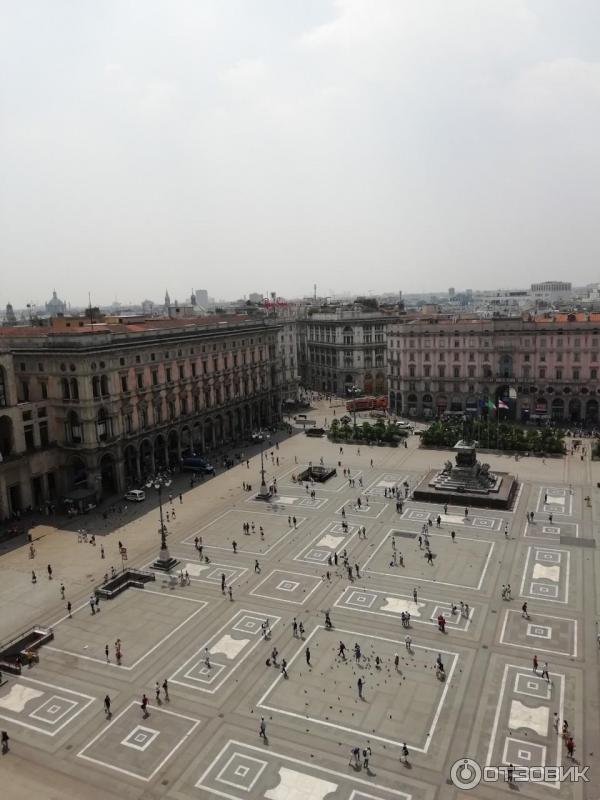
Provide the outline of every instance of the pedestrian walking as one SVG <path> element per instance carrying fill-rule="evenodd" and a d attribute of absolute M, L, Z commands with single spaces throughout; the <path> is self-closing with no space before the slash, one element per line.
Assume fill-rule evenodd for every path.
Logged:
<path fill-rule="evenodd" d="M 568 737 L 565 743 L 567 748 L 568 756 L 571 760 L 574 760 L 574 754 L 575 746 L 574 741 L 572 737 Z"/>
<path fill-rule="evenodd" d="M 183 504 L 183 500 L 182 493 L 180 493 L 179 496 L 179 500 L 180 504 Z"/>
<path fill-rule="evenodd" d="M 526 619 L 530 618 L 528 611 L 528 607 L 527 602 L 524 602 L 522 606 L 522 617 Z"/>
<path fill-rule="evenodd" d="M 363 762 L 363 767 L 366 772 L 370 771 L 369 770 L 369 765 L 371 754 L 371 748 L 368 746 L 362 750 Z"/>
<path fill-rule="evenodd" d="M 68 617 L 71 618 L 72 618 L 72 605 L 70 601 L 67 602 L 67 607 Z"/>
<path fill-rule="evenodd" d="M 256 558 L 254 568 L 255 573 L 256 573 L 260 574 L 260 570 L 261 571 L 259 562 Z"/>
<path fill-rule="evenodd" d="M 163 680 L 162 687 L 165 698 L 165 699 L 168 703 L 170 699 L 168 689 L 168 682 L 166 678 Z"/>
<path fill-rule="evenodd" d="M 266 733 L 266 723 L 264 717 L 261 717 L 261 719 L 259 729 L 259 736 L 264 740 L 262 741 L 266 741 L 267 738 Z"/>
<path fill-rule="evenodd" d="M 304 638 L 304 634 L 305 630 L 302 621 L 300 621 L 298 626 L 299 634 L 300 638 L 302 639 Z"/>
<path fill-rule="evenodd" d="M 156 681 L 155 686 L 155 695 L 157 704 L 160 704 L 160 685 L 158 681 Z"/>
<path fill-rule="evenodd" d="M 47 566 L 48 579 L 51 580 L 52 580 L 53 575 L 53 571 L 51 566 L 49 563 Z"/>
<path fill-rule="evenodd" d="M 141 702 L 141 707 L 143 718 L 146 719 L 149 715 L 149 713 L 147 709 L 149 700 L 144 692 Z"/>
<path fill-rule="evenodd" d="M 307 647 L 306 646 L 305 652 L 306 662 L 309 667 L 311 666 L 311 660 L 310 662 L 311 656 L 310 649 Z"/>
<path fill-rule="evenodd" d="M 351 750 L 349 765 L 354 767 L 355 769 L 359 769 L 361 765 L 360 756 L 360 747 L 353 747 Z"/>
<path fill-rule="evenodd" d="M 107 718 L 110 718 L 111 714 L 111 700 L 109 695 L 107 694 L 104 699 L 104 708 L 105 714 Z"/>
<path fill-rule="evenodd" d="M 534 674 L 537 674 L 538 664 L 538 658 L 536 654 L 534 654 L 533 659 L 533 667 L 532 667 Z"/>
<path fill-rule="evenodd" d="M 412 651 L 412 639 L 411 637 L 408 633 L 405 638 L 405 645 L 406 649 L 410 654 Z"/>
<path fill-rule="evenodd" d="M 553 717 L 553 727 L 557 735 L 558 735 L 559 731 L 559 728 L 560 720 L 557 712 L 554 712 Z"/>
<path fill-rule="evenodd" d="M 232 547 L 234 555 L 235 554 L 237 553 L 237 543 L 234 539 L 232 542 Z"/>
<path fill-rule="evenodd" d="M 229 599 L 231 601 L 233 601 L 233 596 L 232 589 L 231 585 L 227 588 Z"/>
<path fill-rule="evenodd" d="M 90 596 L 89 602 L 91 610 L 91 614 L 94 615 L 95 615 L 96 611 L 95 610 L 95 598 L 92 596 Z"/>
<path fill-rule="evenodd" d="M 346 660 L 345 654 L 346 648 L 345 644 L 340 639 L 338 650 L 338 656 L 340 657 L 344 660 Z"/>
<path fill-rule="evenodd" d="M 109 652 L 109 647 L 108 642 L 105 646 L 105 655 L 107 663 L 110 663 Z"/>
<path fill-rule="evenodd" d="M 397 652 L 394 656 L 394 666 L 396 671 L 400 670 L 399 669 L 399 655 Z"/>
<path fill-rule="evenodd" d="M 546 660 L 543 665 L 541 676 L 542 678 L 546 678 L 547 682 L 550 683 L 550 679 L 549 672 L 548 663 Z"/>
<path fill-rule="evenodd" d="M 417 592 L 417 587 L 413 588 L 413 599 L 416 604 L 418 595 Z"/>
<path fill-rule="evenodd" d="M 362 677 L 359 677 L 357 682 L 357 686 L 359 699 L 364 699 L 363 696 L 363 689 L 364 683 Z"/>
<path fill-rule="evenodd" d="M 405 742 L 402 746 L 400 759 L 401 763 L 408 764 L 409 751 Z"/>

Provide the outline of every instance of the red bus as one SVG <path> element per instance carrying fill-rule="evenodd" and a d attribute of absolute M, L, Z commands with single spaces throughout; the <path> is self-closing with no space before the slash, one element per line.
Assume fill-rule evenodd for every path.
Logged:
<path fill-rule="evenodd" d="M 366 411 L 376 409 L 387 410 L 388 404 L 388 396 L 382 396 L 378 397 L 370 396 L 366 396 L 347 401 L 346 406 L 346 410 L 350 412 L 359 411 Z"/>

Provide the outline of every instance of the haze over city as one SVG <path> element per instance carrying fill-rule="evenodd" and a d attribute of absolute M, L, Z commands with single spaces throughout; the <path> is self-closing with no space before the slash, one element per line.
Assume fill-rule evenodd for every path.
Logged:
<path fill-rule="evenodd" d="M 576 285 L 594 281 L 600 251 L 597 229 L 599 155 L 596 136 L 600 111 L 599 10 L 598 3 L 518 2 L 404 2 L 352 0 L 301 3 L 150 2 L 88 4 L 29 2 L 4 5 L 0 26 L 1 104 L 0 115 L 0 245 L 2 302 L 20 306 L 47 298 L 53 286 L 73 303 L 84 305 L 91 290 L 95 304 L 163 297 L 166 285 L 179 299 L 194 286 L 209 285 L 212 296 L 229 298 L 274 288 L 285 296 L 306 296 L 317 281 L 323 295 L 339 292 L 430 291 L 451 286 L 481 288 L 521 286 L 548 279 L 568 279 Z"/>

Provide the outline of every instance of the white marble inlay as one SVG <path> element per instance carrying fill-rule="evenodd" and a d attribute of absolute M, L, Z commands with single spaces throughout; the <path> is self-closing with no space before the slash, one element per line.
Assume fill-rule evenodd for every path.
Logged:
<path fill-rule="evenodd" d="M 546 579 L 558 583 L 560 578 L 560 568 L 558 565 L 552 566 L 548 566 L 541 564 L 535 563 L 532 576 L 534 580 L 539 579 Z"/>
<path fill-rule="evenodd" d="M 400 614 L 408 611 L 413 617 L 420 617 L 421 615 L 420 609 L 424 607 L 425 604 L 421 603 L 416 603 L 408 598 L 392 597 L 386 597 L 384 606 L 383 604 L 380 610 Z"/>
<path fill-rule="evenodd" d="M 34 689 L 17 683 L 11 686 L 10 690 L 7 695 L 0 697 L 0 707 L 18 713 L 23 711 L 28 702 L 32 700 L 43 696 L 43 692 Z"/>
<path fill-rule="evenodd" d="M 246 639 L 235 639 L 228 634 L 225 634 L 213 645 L 209 649 L 210 654 L 213 655 L 220 653 L 225 655 L 228 659 L 232 660 L 236 658 L 239 654 L 246 646 L 250 640 Z"/>
<path fill-rule="evenodd" d="M 338 789 L 338 784 L 284 767 L 279 767 L 280 782 L 278 786 L 265 792 L 264 796 L 269 800 L 323 800 L 329 794 Z"/>
<path fill-rule="evenodd" d="M 334 536 L 330 534 L 326 534 L 317 542 L 317 546 L 326 547 L 332 550 L 336 549 L 340 546 L 343 541 L 345 537 L 343 536 Z"/>
<path fill-rule="evenodd" d="M 527 706 L 517 700 L 512 700 L 511 705 L 509 719 L 509 729 L 514 730 L 521 728 L 529 728 L 544 737 L 548 735 L 549 709 L 543 706 L 537 707 L 533 707 Z"/>

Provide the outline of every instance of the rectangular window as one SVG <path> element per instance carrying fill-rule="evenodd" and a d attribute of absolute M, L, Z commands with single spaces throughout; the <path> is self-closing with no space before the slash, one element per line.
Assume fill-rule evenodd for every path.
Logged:
<path fill-rule="evenodd" d="M 429 362 L 430 360 L 430 354 L 431 353 L 427 352 L 424 354 L 424 358 L 425 362 Z"/>
<path fill-rule="evenodd" d="M 539 376 L 541 379 L 545 379 L 546 375 L 546 369 L 545 367 L 541 367 L 539 370 Z"/>
<path fill-rule="evenodd" d="M 443 365 L 439 365 L 438 368 L 438 374 L 440 378 L 444 378 L 445 376 L 445 366 Z"/>
<path fill-rule="evenodd" d="M 592 368 L 590 371 L 590 379 L 593 380 L 597 380 L 597 376 L 598 372 L 597 368 Z"/>
<path fill-rule="evenodd" d="M 410 365 L 409 368 L 409 376 L 411 377 L 415 377 L 415 367 L 414 365 Z"/>
<path fill-rule="evenodd" d="M 26 448 L 29 452 L 35 448 L 34 440 L 33 425 L 26 425 L 24 431 Z"/>
<path fill-rule="evenodd" d="M 158 383 L 158 371 L 156 370 L 152 370 L 152 385 L 157 387 Z"/>
<path fill-rule="evenodd" d="M 431 366 L 429 365 L 425 365 L 424 368 L 424 373 L 425 377 L 430 377 L 431 373 Z"/>
<path fill-rule="evenodd" d="M 181 364 L 178 366 L 179 374 L 179 379 L 182 380 L 185 378 L 185 369 L 183 364 Z"/>
<path fill-rule="evenodd" d="M 143 373 L 139 372 L 136 376 L 137 384 L 138 389 L 142 389 L 144 384 L 143 381 Z"/>
<path fill-rule="evenodd" d="M 575 362 L 579 362 L 580 360 L 580 353 L 579 351 L 575 351 L 573 355 L 573 359 Z"/>
<path fill-rule="evenodd" d="M 121 375 L 120 377 L 121 387 L 121 391 L 123 392 L 127 392 L 128 390 L 128 384 L 127 375 Z"/>
<path fill-rule="evenodd" d="M 167 367 L 165 371 L 166 377 L 166 381 L 167 383 L 171 383 L 172 381 L 171 368 L 169 367 Z"/>
<path fill-rule="evenodd" d="M 455 378 L 459 378 L 460 376 L 460 368 L 455 366 L 453 369 L 453 377 Z"/>
<path fill-rule="evenodd" d="M 475 356 L 474 352 L 470 352 L 469 355 L 469 361 L 473 361 L 475 360 Z"/>
<path fill-rule="evenodd" d="M 475 377 L 475 367 L 473 366 L 468 366 L 468 377 L 472 378 Z"/>
<path fill-rule="evenodd" d="M 558 380 L 562 380 L 562 377 L 563 373 L 562 368 L 556 368 L 555 373 L 555 379 Z"/>
<path fill-rule="evenodd" d="M 579 380 L 580 378 L 580 372 L 579 368 L 574 368 L 573 371 L 573 380 Z"/>
<path fill-rule="evenodd" d="M 48 425 L 47 421 L 41 421 L 39 424 L 40 440 L 41 447 L 45 447 L 49 445 Z"/>
<path fill-rule="evenodd" d="M 598 353 L 594 351 L 590 353 L 590 360 L 595 363 L 596 362 L 598 361 Z"/>
<path fill-rule="evenodd" d="M 48 397 L 48 393 L 47 384 L 46 382 L 42 382 L 40 383 L 41 395 L 42 399 L 46 400 Z"/>

